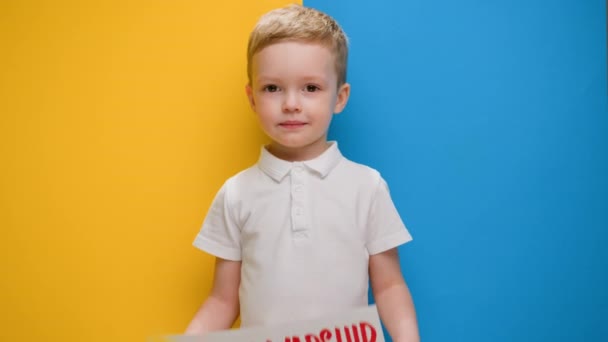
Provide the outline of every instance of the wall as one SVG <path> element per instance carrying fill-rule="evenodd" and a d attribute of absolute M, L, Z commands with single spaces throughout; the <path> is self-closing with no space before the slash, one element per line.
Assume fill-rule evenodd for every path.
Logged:
<path fill-rule="evenodd" d="M 308 0 L 305 4 L 326 10 L 343 24 L 353 43 L 349 71 L 354 94 L 346 111 L 335 119 L 331 133 L 347 156 L 380 169 L 390 185 L 393 197 L 416 240 L 400 249 L 404 271 L 415 298 L 423 341 L 602 341 L 608 338 L 602 319 L 608 316 L 607 280 L 608 170 L 605 3 L 598 1 L 513 1 L 509 2 L 393 1 L 356 2 Z M 268 0 L 215 3 L 196 1 L 28 1 L 4 1 L 0 6 L 1 71 L 0 76 L 0 226 L 3 234 L 0 252 L 0 340 L 91 341 L 136 341 L 151 335 L 182 331 L 211 286 L 212 259 L 189 246 L 213 196 L 226 177 L 255 161 L 262 138 L 242 94 L 245 81 L 244 45 L 249 30 L 259 15 L 288 1 Z"/>
<path fill-rule="evenodd" d="M 606 67 L 606 9 L 604 1 L 407 1 L 385 0 L 363 2 L 306 0 L 304 4 L 327 11 L 341 22 L 351 39 L 349 75 L 353 95 L 346 111 L 334 120 L 331 134 L 348 157 L 380 169 L 387 180 L 395 201 L 415 239 L 400 250 L 403 268 L 416 302 L 423 341 L 608 341 L 608 329 L 603 322 L 608 315 L 608 186 L 608 125 Z"/>
<path fill-rule="evenodd" d="M 260 14 L 289 1 L 271 0 L 229 2 L 185 1 L 3 1 L 0 5 L 0 41 L 2 45 L 0 83 L 0 225 L 2 233 L 0 253 L 0 341 L 141 341 L 149 335 L 181 332 L 211 287 L 212 259 L 190 246 L 214 194 L 227 177 L 255 161 L 263 140 L 245 99 L 245 50 L 248 33 Z"/>

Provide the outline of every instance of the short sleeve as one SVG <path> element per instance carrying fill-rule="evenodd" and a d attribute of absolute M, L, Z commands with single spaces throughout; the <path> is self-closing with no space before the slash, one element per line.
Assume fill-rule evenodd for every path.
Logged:
<path fill-rule="evenodd" d="M 215 197 L 208 212 L 201 229 L 193 243 L 194 246 L 208 253 L 220 258 L 235 261 L 241 261 L 240 229 L 234 218 L 234 214 L 231 210 L 229 198 L 229 182 L 226 182 L 218 192 Z"/>
<path fill-rule="evenodd" d="M 369 254 L 372 255 L 380 253 L 408 242 L 412 240 L 412 238 L 401 218 L 390 196 L 388 186 L 384 179 L 380 177 L 376 190 L 372 199 L 370 210 L 368 217 L 366 246 Z"/>

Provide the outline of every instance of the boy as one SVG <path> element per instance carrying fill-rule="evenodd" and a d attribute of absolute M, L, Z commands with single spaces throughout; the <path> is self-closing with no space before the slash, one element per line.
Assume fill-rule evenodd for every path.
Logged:
<path fill-rule="evenodd" d="M 187 335 L 230 328 L 240 313 L 242 327 L 318 318 L 368 305 L 368 281 L 370 281 L 380 316 L 394 341 L 419 341 L 414 307 L 409 291 L 402 277 L 396 247 L 412 239 L 392 203 L 386 184 L 377 171 L 345 159 L 338 149 L 337 142 L 327 142 L 327 133 L 333 114 L 341 112 L 348 101 L 351 87 L 346 81 L 347 40 L 340 26 L 329 16 L 314 9 L 294 5 L 272 11 L 261 17 L 250 37 L 248 47 L 248 83 L 246 91 L 251 107 L 272 143 L 262 148 L 258 163 L 227 180 L 216 196 L 193 245 L 217 257 L 212 291 L 186 330 Z"/>

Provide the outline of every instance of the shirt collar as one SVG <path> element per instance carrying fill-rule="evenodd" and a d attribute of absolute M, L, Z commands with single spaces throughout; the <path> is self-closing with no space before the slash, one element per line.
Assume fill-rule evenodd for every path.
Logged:
<path fill-rule="evenodd" d="M 290 172 L 294 165 L 304 165 L 309 169 L 317 173 L 321 178 L 325 178 L 340 161 L 342 159 L 342 155 L 338 148 L 338 143 L 334 141 L 331 141 L 329 146 L 322 154 L 315 158 L 310 160 L 299 162 L 291 162 L 280 159 L 271 154 L 265 147 L 261 147 L 261 153 L 258 162 L 258 164 L 261 170 L 277 182 L 281 182 L 284 177 Z"/>

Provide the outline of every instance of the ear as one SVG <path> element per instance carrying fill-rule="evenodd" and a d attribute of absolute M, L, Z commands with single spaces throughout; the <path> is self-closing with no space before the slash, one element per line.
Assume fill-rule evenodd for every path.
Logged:
<path fill-rule="evenodd" d="M 344 83 L 338 90 L 336 103 L 334 107 L 334 113 L 338 113 L 342 112 L 346 105 L 348 101 L 350 94 L 350 84 L 346 83 Z"/>
<path fill-rule="evenodd" d="M 248 98 L 250 106 L 251 107 L 254 112 L 255 110 L 255 101 L 253 95 L 253 90 L 251 85 L 249 84 L 247 84 L 245 88 L 246 94 Z"/>

